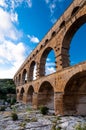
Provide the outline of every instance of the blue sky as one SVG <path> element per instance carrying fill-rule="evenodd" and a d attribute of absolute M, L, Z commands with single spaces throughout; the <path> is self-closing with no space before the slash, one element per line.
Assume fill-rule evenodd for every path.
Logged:
<path fill-rule="evenodd" d="M 13 77 L 15 73 L 21 65 L 25 59 L 38 44 L 49 30 L 60 16 L 62 15 L 66 8 L 70 5 L 73 0 L 0 0 L 0 78 L 13 78 Z M 76 36 L 72 39 L 71 50 L 70 48 L 71 60 L 71 64 L 74 64 L 79 61 L 85 60 L 86 56 L 84 56 L 85 52 L 85 48 L 86 48 L 85 44 L 84 40 L 85 42 L 86 25 L 85 25 L 75 34 Z M 51 62 L 50 58 L 48 57 L 47 61 L 49 62 L 47 64 L 49 71 L 53 71 L 53 69 L 52 67 L 50 68 L 49 60 Z M 82 44 L 84 44 L 82 50 L 84 49 L 84 51 L 78 52 L 77 56 L 75 51 L 80 49 Z M 76 48 L 74 47 L 76 42 L 78 45 L 76 43 Z M 82 54 L 79 58 L 79 56 L 82 52 Z M 81 43 L 81 38 L 82 40 L 83 43 Z M 82 35 L 82 31 L 83 33 L 85 35 Z M 50 64 L 53 66 L 53 63 Z"/>

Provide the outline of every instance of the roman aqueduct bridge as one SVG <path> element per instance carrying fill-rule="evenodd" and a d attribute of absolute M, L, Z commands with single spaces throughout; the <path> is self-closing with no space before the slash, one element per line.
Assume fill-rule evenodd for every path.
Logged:
<path fill-rule="evenodd" d="M 68 114 L 68 115 L 72 114 L 76 115 L 77 114 L 86 115 L 86 63 L 85 61 L 76 65 L 72 66 L 70 66 L 70 59 L 69 54 L 70 44 L 73 37 L 77 30 L 85 23 L 86 23 L 86 0 L 74 0 L 72 4 L 70 6 L 59 19 L 42 40 L 38 45 L 28 57 L 21 66 L 14 76 L 14 80 L 16 85 L 17 99 L 19 101 L 21 101 L 30 105 L 35 109 L 36 109 L 41 105 L 45 105 L 51 109 L 55 111 L 56 114 Z M 45 66 L 47 57 L 51 50 L 53 50 L 55 55 L 55 64 L 56 72 L 48 75 L 45 75 Z M 33 78 L 34 68 L 36 64 L 36 79 L 34 80 Z"/>

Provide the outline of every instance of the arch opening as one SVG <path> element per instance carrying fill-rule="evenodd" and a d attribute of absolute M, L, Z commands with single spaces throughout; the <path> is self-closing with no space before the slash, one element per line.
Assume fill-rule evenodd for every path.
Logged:
<path fill-rule="evenodd" d="M 31 66 L 30 64 L 29 75 L 29 81 L 35 80 L 37 76 L 37 66 L 35 62 L 36 61 L 32 61 Z"/>
<path fill-rule="evenodd" d="M 46 81 L 43 83 L 42 84 L 40 87 L 38 94 L 38 106 L 44 105 L 42 106 L 47 106 L 49 109 L 54 110 L 54 92 L 53 88 L 49 82 Z"/>
<path fill-rule="evenodd" d="M 70 65 L 74 65 L 80 62 L 82 62 L 86 60 L 86 53 L 85 55 L 86 47 L 86 43 L 85 45 L 86 37 L 85 35 L 86 31 L 86 23 L 82 25 L 75 34 L 72 39 L 71 42 L 69 53 L 70 55 Z"/>
<path fill-rule="evenodd" d="M 21 85 L 21 74 L 19 74 L 19 85 Z"/>
<path fill-rule="evenodd" d="M 86 71 L 82 72 L 80 72 L 76 74 L 71 78 L 70 79 L 66 85 L 64 92 L 63 103 L 64 103 L 63 107 L 64 105 L 64 113 L 70 115 L 86 115 Z"/>
<path fill-rule="evenodd" d="M 78 6 L 76 6 L 73 10 L 71 14 L 72 17 L 77 11 L 78 11 L 80 7 Z"/>
<path fill-rule="evenodd" d="M 34 91 L 33 86 L 31 86 L 28 88 L 27 97 L 28 97 L 27 102 L 31 107 L 32 105 L 33 99 L 33 95 Z"/>
<path fill-rule="evenodd" d="M 22 82 L 23 84 L 27 83 L 27 70 L 25 68 L 22 75 Z"/>
<path fill-rule="evenodd" d="M 70 27 L 66 33 L 63 40 L 62 47 L 62 56 L 63 66 L 66 67 L 82 62 L 85 58 L 86 60 L 85 56 L 86 58 L 85 53 L 85 51 L 82 51 L 86 48 L 85 44 L 85 40 L 86 26 L 86 14 L 82 16 L 75 21 Z M 82 53 L 84 52 L 84 54 L 80 54 Z M 84 58 L 81 57 L 84 56 Z M 84 42 L 83 44 L 81 43 Z"/>
<path fill-rule="evenodd" d="M 40 66 L 39 75 L 42 76 L 48 75 L 53 73 L 56 72 L 56 68 L 55 55 L 54 50 L 50 47 L 48 47 L 43 53 L 41 58 L 40 61 Z"/>
<path fill-rule="evenodd" d="M 23 101 L 23 95 L 25 91 L 24 92 L 24 88 L 21 88 L 19 100 L 22 101 Z"/>

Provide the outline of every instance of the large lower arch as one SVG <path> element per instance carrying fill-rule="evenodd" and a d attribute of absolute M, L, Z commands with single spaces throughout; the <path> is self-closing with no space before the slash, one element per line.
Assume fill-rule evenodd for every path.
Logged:
<path fill-rule="evenodd" d="M 54 90 L 52 86 L 49 82 L 46 81 L 42 83 L 39 90 L 38 95 L 38 106 L 44 105 L 42 106 L 47 106 L 48 108 L 53 110 L 54 108 Z"/>
<path fill-rule="evenodd" d="M 22 87 L 20 91 L 20 93 L 19 100 L 22 101 L 23 101 L 23 96 L 25 91 L 23 87 Z"/>
<path fill-rule="evenodd" d="M 67 83 L 65 87 L 63 99 L 64 113 L 65 114 L 71 115 L 69 114 L 76 115 L 86 115 L 86 71 L 82 72 L 80 72 L 71 77 L 69 81 Z"/>
<path fill-rule="evenodd" d="M 82 16 L 81 16 L 77 19 L 76 20 L 73 24 L 72 22 L 72 24 L 68 29 L 63 39 L 62 44 L 62 50 L 61 48 L 62 57 L 63 67 L 67 67 L 70 66 L 70 59 L 69 54 L 70 46 L 72 39 L 74 35 L 82 25 L 86 23 L 86 14 Z"/>
<path fill-rule="evenodd" d="M 27 93 L 27 102 L 31 107 L 32 105 L 33 99 L 33 95 L 34 91 L 33 86 L 29 86 Z"/>

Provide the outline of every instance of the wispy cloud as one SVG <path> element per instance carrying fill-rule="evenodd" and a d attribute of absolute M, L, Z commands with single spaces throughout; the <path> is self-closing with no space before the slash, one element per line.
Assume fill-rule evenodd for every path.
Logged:
<path fill-rule="evenodd" d="M 5 2 L 5 0 L 0 0 L 0 6 L 3 7 L 7 8 L 8 6 Z"/>
<path fill-rule="evenodd" d="M 28 39 L 29 37 L 30 42 L 35 43 L 39 43 L 39 39 L 33 35 L 34 36 L 27 35 Z"/>
<path fill-rule="evenodd" d="M 51 74 L 57 71 L 55 69 L 54 67 L 47 67 L 46 70 L 46 75 Z"/>
<path fill-rule="evenodd" d="M 52 15 L 53 14 L 56 7 L 56 2 L 55 4 L 54 2 L 49 5 L 49 6 L 51 14 Z"/>
<path fill-rule="evenodd" d="M 28 7 L 30 7 L 31 9 L 32 5 L 32 0 L 28 0 L 26 1 L 28 5 Z"/>
<path fill-rule="evenodd" d="M 53 24 L 58 20 L 54 17 L 52 17 L 51 20 L 51 21 Z"/>
<path fill-rule="evenodd" d="M 21 5 L 22 3 L 26 4 L 30 9 L 32 6 L 32 0 L 4 0 L 7 5 L 9 5 L 9 7 L 13 10 L 17 7 Z"/>
<path fill-rule="evenodd" d="M 63 0 L 55 0 L 49 1 L 51 0 L 45 0 L 45 2 L 50 11 L 50 21 L 54 24 L 56 21 L 56 17 L 55 19 L 54 14 L 56 10 L 58 4 L 61 5 L 59 4 L 63 4 L 61 3 L 65 1 Z"/>
<path fill-rule="evenodd" d="M 45 0 L 45 1 L 47 5 L 50 1 L 51 0 Z"/>

